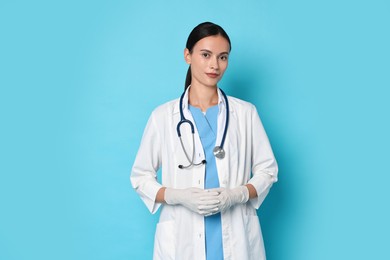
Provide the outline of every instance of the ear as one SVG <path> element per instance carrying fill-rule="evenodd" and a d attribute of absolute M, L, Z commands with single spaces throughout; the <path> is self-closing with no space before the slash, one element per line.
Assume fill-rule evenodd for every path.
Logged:
<path fill-rule="evenodd" d="M 187 64 L 190 65 L 191 63 L 191 55 L 190 51 L 186 48 L 184 50 L 184 58 Z"/>

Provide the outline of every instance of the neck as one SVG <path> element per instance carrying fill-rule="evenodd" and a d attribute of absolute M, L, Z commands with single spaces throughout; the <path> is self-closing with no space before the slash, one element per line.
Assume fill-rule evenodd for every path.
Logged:
<path fill-rule="evenodd" d="M 189 104 L 195 107 L 196 107 L 200 108 L 203 112 L 207 110 L 209 107 L 214 106 L 218 104 L 218 98 L 217 87 L 212 87 L 202 88 L 194 86 L 191 86 L 190 90 L 189 91 Z"/>

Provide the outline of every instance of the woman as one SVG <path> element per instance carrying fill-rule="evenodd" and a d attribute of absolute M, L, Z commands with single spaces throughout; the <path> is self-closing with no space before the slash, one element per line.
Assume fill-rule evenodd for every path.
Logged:
<path fill-rule="evenodd" d="M 154 259 L 194 259 L 198 260 L 205 259 L 265 259 L 264 247 L 258 218 L 256 212 L 268 193 L 273 183 L 277 181 L 277 165 L 271 147 L 256 110 L 252 104 L 226 95 L 217 85 L 228 65 L 228 59 L 231 48 L 230 39 L 224 30 L 216 24 L 205 22 L 195 27 L 189 36 L 184 53 L 184 58 L 189 67 L 183 95 L 177 99 L 162 105 L 154 110 L 148 121 L 132 171 L 130 179 L 133 186 L 150 211 L 154 214 L 161 205 L 161 213 L 155 236 Z M 161 185 L 157 180 L 156 173 L 161 167 L 162 171 Z"/>

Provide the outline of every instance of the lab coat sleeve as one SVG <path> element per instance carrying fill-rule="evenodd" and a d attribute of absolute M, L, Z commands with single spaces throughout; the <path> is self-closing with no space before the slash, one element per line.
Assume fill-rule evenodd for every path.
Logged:
<path fill-rule="evenodd" d="M 251 114 L 251 132 L 252 140 L 251 145 L 252 177 L 248 183 L 252 184 L 256 190 L 258 197 L 250 200 L 251 205 L 257 209 L 258 209 L 264 200 L 268 193 L 273 183 L 277 181 L 278 168 L 277 163 L 267 136 L 258 114 L 256 108 L 252 105 Z"/>
<path fill-rule="evenodd" d="M 155 200 L 157 193 L 162 186 L 157 180 L 157 172 L 161 165 L 161 139 L 153 113 L 152 114 L 146 126 L 144 132 L 138 152 L 131 171 L 130 180 L 133 187 L 140 196 L 150 212 L 153 214 L 157 211 L 161 203 L 156 203 Z"/>

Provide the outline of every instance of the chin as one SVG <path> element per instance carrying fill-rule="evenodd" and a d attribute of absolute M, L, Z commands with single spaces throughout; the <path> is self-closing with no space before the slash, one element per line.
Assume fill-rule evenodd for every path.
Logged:
<path fill-rule="evenodd" d="M 215 80 L 209 81 L 204 85 L 212 87 L 216 87 L 220 80 L 221 79 L 217 79 Z"/>

